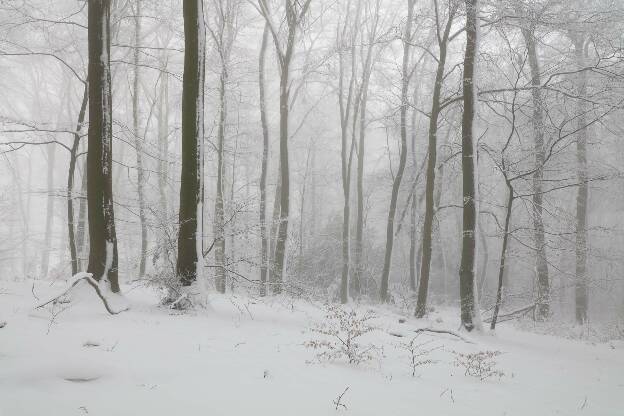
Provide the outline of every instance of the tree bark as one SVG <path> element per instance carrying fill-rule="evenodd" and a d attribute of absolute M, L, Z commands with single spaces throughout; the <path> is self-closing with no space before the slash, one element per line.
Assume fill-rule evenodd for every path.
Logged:
<path fill-rule="evenodd" d="M 408 11 L 403 42 L 402 80 L 401 95 L 400 121 L 401 139 L 401 145 L 399 165 L 393 183 L 386 230 L 386 244 L 384 260 L 384 264 L 381 277 L 380 294 L 380 298 L 381 302 L 387 302 L 388 298 L 389 276 L 391 264 L 394 239 L 394 225 L 396 209 L 401 182 L 405 167 L 407 154 L 407 122 L 409 75 L 409 64 L 410 58 L 412 22 L 413 18 L 414 0 L 407 0 Z"/>
<path fill-rule="evenodd" d="M 462 172 L 463 206 L 462 245 L 460 269 L 459 271 L 460 285 L 461 325 L 465 330 L 470 331 L 475 328 L 475 316 L 478 312 L 478 308 L 475 302 L 474 283 L 475 275 L 476 224 L 477 218 L 475 195 L 475 181 L 476 177 L 474 147 L 475 89 L 474 85 L 476 56 L 477 52 L 478 8 L 478 0 L 466 0 L 466 44 L 464 60 L 463 88 L 462 143 Z"/>
<path fill-rule="evenodd" d="M 178 252 L 176 271 L 183 286 L 190 286 L 197 278 L 202 257 L 203 207 L 203 158 L 204 120 L 205 34 L 203 10 L 203 2 L 199 0 L 185 0 L 183 4 L 185 47 L 182 101 L 182 159 L 180 193 L 179 217 Z"/>
<path fill-rule="evenodd" d="M 110 59 L 110 0 L 90 0 L 88 6 L 88 29 L 89 63 L 88 69 L 89 89 L 89 116 L 87 189 L 90 251 L 87 271 L 98 281 L 102 280 L 107 281 L 112 292 L 119 292 L 117 243 L 114 218 L 112 175 L 112 105 Z"/>

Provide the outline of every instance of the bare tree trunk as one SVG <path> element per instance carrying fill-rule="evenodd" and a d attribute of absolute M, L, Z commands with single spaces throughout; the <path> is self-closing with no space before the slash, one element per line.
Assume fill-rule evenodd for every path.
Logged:
<path fill-rule="evenodd" d="M 88 27 L 89 61 L 88 73 L 89 85 L 89 115 L 87 191 L 90 247 L 88 272 L 93 274 L 94 279 L 108 281 L 112 292 L 119 292 L 117 242 L 115 229 L 112 187 L 112 105 L 110 59 L 110 0 L 91 0 L 88 5 Z"/>
<path fill-rule="evenodd" d="M 88 261 L 88 239 L 86 238 L 88 233 L 87 226 L 88 228 L 87 221 L 87 171 L 88 169 L 85 156 L 85 161 L 83 164 L 80 189 L 78 215 L 78 223 L 76 229 L 76 238 L 75 242 L 77 254 L 78 270 L 82 270 L 85 269 Z M 86 101 L 85 103 L 85 109 L 86 107 Z"/>
<path fill-rule="evenodd" d="M 475 90 L 474 81 L 477 50 L 478 10 L 478 0 L 466 0 L 466 44 L 464 60 L 463 87 L 463 99 L 464 109 L 462 117 L 462 173 L 463 195 L 463 217 L 461 261 L 459 273 L 460 283 L 461 323 L 463 328 L 470 332 L 479 323 L 474 320 L 479 311 L 475 301 L 474 284 L 475 275 L 476 227 L 477 216 L 475 196 L 475 182 L 476 178 L 474 146 Z"/>
<path fill-rule="evenodd" d="M 452 24 L 458 3 L 454 3 L 449 10 L 449 14 L 442 38 L 439 41 L 439 57 L 433 90 L 432 107 L 429 126 L 427 170 L 425 197 L 425 212 L 422 239 L 422 255 L 421 268 L 419 276 L 418 297 L 415 314 L 416 318 L 422 318 L 426 313 L 429 279 L 432 251 L 433 218 L 435 214 L 434 209 L 434 193 L 437 156 L 437 145 L 438 123 L 440 112 L 440 99 L 444 75 L 448 41 Z M 438 13 L 436 4 L 436 13 Z"/>
<path fill-rule="evenodd" d="M 184 23 L 185 49 L 182 102 L 182 157 L 180 197 L 178 246 L 178 253 L 176 271 L 181 280 L 183 286 L 189 286 L 197 279 L 199 262 L 203 259 L 202 243 L 203 223 L 203 171 L 204 109 L 205 45 L 205 35 L 203 9 L 203 2 L 199 0 L 195 1 L 190 0 L 183 3 Z"/>
<path fill-rule="evenodd" d="M 78 274 L 79 264 L 77 253 L 74 223 L 74 208 L 73 187 L 75 175 L 76 159 L 80 141 L 80 133 L 84 123 L 89 95 L 89 87 L 87 83 L 84 84 L 84 91 L 75 132 L 73 135 L 73 143 L 70 152 L 70 158 L 67 185 L 67 216 L 68 238 L 70 253 L 72 275 Z M 83 172 L 83 196 L 84 194 L 87 173 L 86 168 Z M 83 240 L 84 236 L 84 222 L 81 229 L 79 224 L 79 235 Z M 86 208 L 86 205 L 82 199 L 80 209 Z M 81 242 L 79 238 L 78 242 Z"/>
<path fill-rule="evenodd" d="M 217 138 L 217 172 L 216 187 L 215 210 L 214 222 L 215 254 L 215 280 L 216 290 L 220 293 L 225 293 L 226 289 L 225 254 L 225 247 L 224 200 L 223 194 L 224 154 L 225 126 L 227 114 L 226 104 L 226 91 L 227 73 L 226 62 L 222 62 L 222 69 L 219 84 L 219 102 L 220 108 Z"/>
<path fill-rule="evenodd" d="M 515 200 L 514 189 L 510 181 L 506 178 L 505 178 L 508 194 L 506 209 L 505 223 L 503 233 L 503 239 L 501 251 L 498 278 L 498 282 L 495 305 L 490 326 L 491 331 L 495 329 L 499 313 L 502 303 L 502 299 L 504 288 L 504 278 L 506 271 L 506 260 L 509 235 L 510 222 L 512 213 L 514 198 Z"/>
<path fill-rule="evenodd" d="M 263 145 L 260 182 L 260 228 L 261 248 L 260 259 L 261 257 L 260 272 L 260 296 L 266 296 L 266 289 L 268 266 L 268 242 L 266 218 L 266 188 L 268 164 L 269 142 L 269 134 L 266 110 L 265 83 L 265 59 L 269 33 L 269 29 L 267 24 L 265 24 L 262 40 L 259 58 L 259 99 L 260 115 L 263 138 Z"/>
<path fill-rule="evenodd" d="M 148 236 L 145 195 L 145 175 L 143 167 L 143 146 L 142 139 L 139 132 L 139 114 L 140 110 L 139 105 L 140 67 L 139 53 L 141 30 L 141 0 L 136 0 L 135 19 L 135 45 L 133 58 L 134 64 L 133 95 L 132 105 L 133 111 L 133 130 L 136 152 L 137 176 L 137 192 L 139 207 L 139 214 L 141 233 L 141 242 L 139 272 L 139 277 L 143 277 L 145 274 L 147 254 Z"/>
<path fill-rule="evenodd" d="M 369 85 L 373 64 L 373 49 L 376 30 L 379 15 L 375 14 L 372 28 L 369 37 L 369 43 L 363 68 L 362 80 L 360 88 L 359 133 L 357 159 L 356 198 L 356 234 L 354 248 L 355 259 L 353 280 L 351 289 L 353 296 L 357 298 L 360 294 L 362 285 L 362 278 L 363 266 L 362 262 L 363 252 L 364 205 L 364 187 L 363 183 L 364 173 L 364 165 L 366 149 L 366 140 L 367 106 Z"/>
<path fill-rule="evenodd" d="M 539 87 L 541 83 L 540 71 L 536 48 L 535 35 L 535 29 L 532 25 L 530 28 L 523 28 L 522 33 L 526 44 L 531 74 L 533 109 L 533 115 L 532 120 L 534 136 L 535 170 L 533 177 L 533 220 L 536 251 L 536 266 L 538 286 L 536 315 L 538 320 L 546 320 L 550 314 L 550 288 L 543 217 L 543 194 L 542 190 L 543 168 L 545 161 L 544 134 L 544 122 L 542 93 Z"/>
<path fill-rule="evenodd" d="M 408 97 L 408 90 L 410 78 L 409 67 L 412 32 L 413 11 L 414 7 L 414 0 L 407 0 L 408 12 L 403 43 L 402 81 L 400 117 L 401 142 L 400 159 L 398 168 L 393 183 L 389 210 L 386 231 L 386 244 L 384 260 L 384 264 L 382 272 L 380 290 L 380 301 L 385 303 L 388 299 L 389 276 L 391 264 L 394 239 L 394 225 L 396 209 L 401 182 L 405 167 L 407 154 L 407 125 Z"/>
<path fill-rule="evenodd" d="M 53 226 L 54 212 L 54 177 L 55 157 L 56 145 L 51 144 L 47 146 L 48 159 L 47 168 L 47 191 L 46 220 L 44 240 L 44 244 L 42 252 L 41 265 L 41 275 L 43 278 L 47 277 L 49 267 L 51 235 Z"/>
<path fill-rule="evenodd" d="M 576 141 L 577 161 L 578 191 L 576 201 L 576 246 L 575 250 L 576 258 L 575 307 L 577 323 L 584 324 L 588 318 L 587 252 L 587 223 L 588 187 L 587 144 L 588 139 L 587 124 L 587 106 L 583 99 L 587 94 L 587 76 L 585 71 L 580 71 L 576 76 L 578 96 L 582 98 L 578 100 L 578 131 Z M 573 40 L 575 50 L 576 67 L 581 68 L 585 67 L 585 38 L 579 35 L 574 35 Z"/>

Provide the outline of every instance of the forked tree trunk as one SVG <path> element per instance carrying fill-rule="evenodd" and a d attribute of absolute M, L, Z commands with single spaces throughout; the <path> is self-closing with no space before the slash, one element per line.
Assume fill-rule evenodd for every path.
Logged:
<path fill-rule="evenodd" d="M 479 312 L 475 300 L 474 282 L 475 278 L 476 225 L 477 217 L 475 187 L 476 174 L 475 165 L 474 142 L 475 96 L 475 69 L 477 49 L 478 12 L 478 0 L 466 0 L 466 44 L 464 60 L 463 87 L 462 143 L 462 171 L 463 205 L 462 246 L 460 268 L 459 272 L 460 284 L 461 326 L 468 331 L 473 330 L 478 323 L 475 318 Z"/>
<path fill-rule="evenodd" d="M 183 286 L 189 286 L 197 279 L 199 267 L 203 258 L 202 247 L 202 240 L 203 222 L 202 218 L 203 188 L 204 95 L 205 57 L 205 32 L 203 10 L 203 2 L 199 0 L 185 0 L 183 4 L 185 48 L 182 102 L 182 157 L 179 214 L 178 254 L 176 268 L 176 272 Z"/>
<path fill-rule="evenodd" d="M 399 165 L 394 179 L 392 189 L 386 229 L 386 243 L 383 270 L 382 270 L 380 290 L 380 298 L 381 302 L 386 302 L 388 298 L 389 277 L 392 257 L 394 238 L 394 225 L 396 209 L 400 187 L 406 163 L 407 153 L 407 122 L 408 100 L 408 90 L 410 78 L 409 69 L 412 25 L 414 4 L 414 0 L 407 0 L 408 11 L 403 44 L 402 78 L 401 95 L 400 121 L 401 139 L 401 145 Z"/>
<path fill-rule="evenodd" d="M 87 271 L 92 274 L 94 279 L 108 281 L 112 292 L 119 292 L 117 242 L 115 229 L 112 187 L 112 106 L 110 60 L 110 0 L 90 0 L 88 6 L 88 34 L 89 64 L 88 68 L 89 90 L 89 116 L 87 189 L 90 251 Z"/>

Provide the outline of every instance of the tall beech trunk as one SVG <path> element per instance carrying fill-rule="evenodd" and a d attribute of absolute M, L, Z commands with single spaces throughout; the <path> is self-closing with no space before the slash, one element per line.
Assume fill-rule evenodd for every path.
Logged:
<path fill-rule="evenodd" d="M 141 32 L 141 0 L 136 0 L 135 19 L 135 45 L 133 57 L 134 69 L 132 106 L 133 114 L 133 131 L 136 153 L 137 175 L 137 192 L 139 207 L 139 214 L 141 233 L 141 241 L 139 271 L 139 277 L 143 277 L 145 274 L 147 254 L 148 236 L 145 195 L 145 173 L 143 167 L 143 142 L 139 130 L 139 119 L 140 115 L 139 100 L 140 76 L 140 54 L 139 52 Z"/>
<path fill-rule="evenodd" d="M 182 100 L 182 157 L 179 214 L 178 254 L 176 268 L 176 272 L 183 286 L 189 286 L 197 279 L 199 267 L 203 258 L 202 245 L 203 219 L 203 158 L 204 120 L 205 36 L 203 5 L 201 0 L 185 0 L 183 4 L 185 48 Z"/>
<path fill-rule="evenodd" d="M 112 105 L 110 59 L 110 0 L 90 0 L 88 6 L 88 39 L 89 61 L 88 69 L 89 89 L 89 113 L 87 189 L 89 233 L 89 261 L 87 270 L 97 280 L 108 281 L 112 292 L 119 292 L 117 242 L 115 229 L 112 178 Z"/>
<path fill-rule="evenodd" d="M 266 218 L 266 188 L 268 164 L 269 142 L 269 134 L 266 110 L 265 83 L 265 59 L 269 33 L 269 29 L 267 24 L 265 24 L 262 40 L 259 58 L 259 105 L 263 139 L 263 145 L 260 180 L 260 211 L 259 215 L 260 225 L 261 250 L 260 255 L 261 260 L 260 269 L 260 295 L 265 297 L 268 268 L 268 242 Z"/>
<path fill-rule="evenodd" d="M 537 302 L 536 317 L 540 320 L 547 319 L 550 314 L 550 288 L 543 215 L 543 194 L 542 190 L 543 172 L 543 166 L 545 162 L 544 133 L 544 106 L 542 97 L 540 68 L 536 49 L 535 26 L 521 29 L 527 50 L 531 75 L 533 110 L 533 115 L 531 121 L 533 126 L 535 163 L 535 171 L 533 175 L 533 196 L 532 200 L 533 210 L 532 214 L 534 230 L 534 237 L 536 249 L 535 264 L 537 275 Z"/>
<path fill-rule="evenodd" d="M 479 312 L 475 300 L 474 282 L 475 278 L 476 225 L 477 217 L 475 196 L 475 183 L 476 175 L 475 166 L 474 143 L 475 93 L 475 69 L 477 49 L 478 11 L 478 0 L 466 0 L 466 43 L 464 61 L 464 68 L 462 84 L 463 88 L 462 143 L 462 172 L 463 206 L 462 244 L 461 259 L 459 274 L 460 284 L 461 326 L 468 331 L 473 330 L 478 323 L 475 318 Z"/>
<path fill-rule="evenodd" d="M 227 112 L 225 91 L 227 79 L 227 72 L 226 63 L 222 61 L 222 69 L 219 82 L 219 118 L 217 136 L 217 169 L 214 226 L 215 252 L 215 282 L 216 290 L 220 293 L 225 293 L 226 289 L 225 254 L 225 250 L 226 242 L 225 238 L 224 209 L 224 197 L 223 193 L 224 185 L 224 151 L 225 127 Z"/>
<path fill-rule="evenodd" d="M 425 198 L 425 212 L 422 239 L 422 257 L 419 278 L 417 306 L 415 313 L 416 318 L 422 318 L 426 313 L 430 269 L 432 254 L 432 242 L 434 211 L 434 193 L 437 158 L 437 147 L 438 121 L 440 113 L 440 99 L 444 75 L 448 41 L 452 24 L 457 8 L 457 3 L 452 4 L 442 37 L 439 41 L 439 57 L 433 89 L 432 105 L 431 114 L 429 119 L 428 152 Z"/>
<path fill-rule="evenodd" d="M 409 63 L 411 46 L 414 0 L 407 0 L 408 11 L 403 42 L 403 51 L 401 97 L 400 120 L 401 149 L 399 165 L 393 183 L 387 222 L 386 233 L 386 243 L 383 270 L 382 270 L 380 290 L 380 298 L 381 302 L 386 302 L 388 298 L 389 276 L 391 264 L 394 239 L 394 225 L 396 209 L 400 187 L 406 163 L 407 153 L 407 123 L 408 99 L 408 90 L 410 79 Z"/>
<path fill-rule="evenodd" d="M 578 124 L 576 142 L 578 190 L 576 201 L 576 242 L 575 253 L 576 257 L 575 278 L 575 313 L 577 323 L 583 324 L 587 321 L 588 315 L 587 235 L 588 178 L 587 149 L 588 133 L 587 120 L 588 105 L 583 100 L 587 95 L 587 72 L 582 70 L 576 74 L 577 94 L 582 98 L 577 100 L 577 120 Z M 586 66 L 585 37 L 577 34 L 573 36 L 575 62 L 579 69 Z"/>
<path fill-rule="evenodd" d="M 87 236 L 88 232 L 87 215 L 87 205 L 88 205 L 86 196 L 87 192 L 87 171 L 88 169 L 86 161 L 86 156 L 84 160 L 81 178 L 79 203 L 78 214 L 78 223 L 76 229 L 75 243 L 78 266 L 79 270 L 85 269 L 88 261 L 88 244 Z M 85 102 L 85 109 L 86 107 L 86 100 Z"/>

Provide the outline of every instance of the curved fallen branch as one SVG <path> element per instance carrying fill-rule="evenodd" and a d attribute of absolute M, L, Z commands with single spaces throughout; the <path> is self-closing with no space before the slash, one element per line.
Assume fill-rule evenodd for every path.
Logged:
<path fill-rule="evenodd" d="M 103 303 L 105 308 L 109 314 L 114 315 L 118 314 L 129 309 L 128 304 L 120 308 L 115 308 L 111 305 L 111 301 L 108 296 L 98 282 L 93 278 L 91 273 L 81 272 L 76 274 L 74 282 L 65 291 L 58 295 L 36 306 L 34 309 L 38 309 L 56 301 L 67 294 L 81 282 L 86 281 L 89 285 L 93 287 L 96 293 Z"/>

